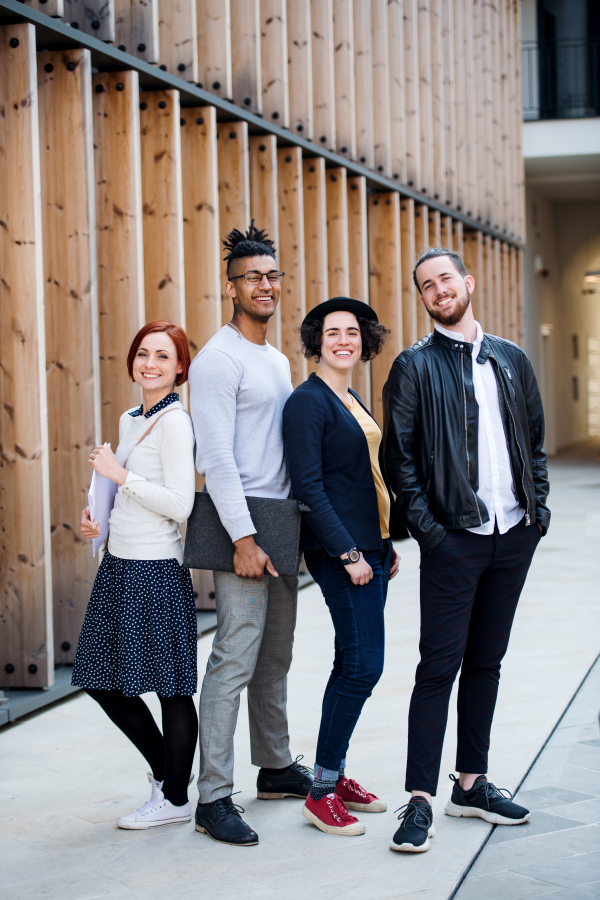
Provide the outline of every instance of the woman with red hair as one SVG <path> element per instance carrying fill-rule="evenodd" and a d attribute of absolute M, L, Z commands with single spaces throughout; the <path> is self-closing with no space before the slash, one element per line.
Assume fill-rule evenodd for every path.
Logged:
<path fill-rule="evenodd" d="M 140 751 L 152 770 L 147 774 L 152 787 L 151 801 L 116 822 L 120 828 L 139 829 L 191 820 L 191 808 L 187 794 L 199 726 L 193 698 L 197 687 L 197 627 L 190 571 L 182 566 L 183 550 L 179 527 L 191 513 L 195 490 L 194 437 L 191 420 L 174 389 L 186 382 L 190 361 L 189 343 L 182 328 L 167 322 L 153 322 L 143 327 L 134 338 L 127 359 L 128 376 L 142 388 L 142 404 L 121 415 L 116 454 L 108 443 L 93 449 L 89 461 L 96 473 L 116 483 L 118 487 L 110 517 L 108 547 L 98 571 L 83 624 L 73 668 L 72 683 L 85 689 Z M 162 711 L 163 735 L 140 695 L 152 691 L 158 694 Z M 99 537 L 99 525 L 85 509 L 80 526 L 85 538 Z"/>

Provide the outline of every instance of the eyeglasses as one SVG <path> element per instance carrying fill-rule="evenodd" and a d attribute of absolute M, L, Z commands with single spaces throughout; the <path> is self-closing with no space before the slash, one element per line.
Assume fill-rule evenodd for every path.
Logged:
<path fill-rule="evenodd" d="M 247 272 L 247 273 L 229 278 L 230 281 L 241 278 L 243 278 L 246 284 L 255 286 L 260 284 L 265 276 L 265 274 L 257 272 Z M 271 271 L 266 273 L 266 277 L 270 284 L 281 284 L 283 278 L 285 273 L 283 272 Z"/>

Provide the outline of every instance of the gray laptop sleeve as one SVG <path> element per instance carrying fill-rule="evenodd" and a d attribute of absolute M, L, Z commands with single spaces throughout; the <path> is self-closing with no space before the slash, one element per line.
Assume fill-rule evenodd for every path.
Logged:
<path fill-rule="evenodd" d="M 254 497 L 246 498 L 251 517 L 257 532 L 254 536 L 256 542 L 270 558 L 277 572 L 285 576 L 297 576 L 300 562 L 300 543 L 301 509 L 307 509 L 295 500 L 284 500 Z M 184 565 L 191 568 L 233 572 L 234 546 L 220 519 L 210 495 L 206 492 L 197 492 L 192 512 L 187 523 L 184 553 Z"/>

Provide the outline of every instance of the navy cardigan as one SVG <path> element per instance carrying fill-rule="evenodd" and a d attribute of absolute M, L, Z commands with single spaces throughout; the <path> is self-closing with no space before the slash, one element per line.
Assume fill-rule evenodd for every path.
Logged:
<path fill-rule="evenodd" d="M 354 546 L 364 551 L 383 549 L 376 491 L 373 477 L 367 440 L 356 418 L 324 381 L 313 373 L 287 400 L 283 413 L 283 429 L 285 452 L 294 497 L 311 509 L 303 514 L 301 546 L 303 551 L 323 549 L 331 556 L 340 556 Z M 409 536 L 398 516 L 392 494 L 390 534 L 396 540 Z M 366 409 L 355 392 L 351 391 L 352 396 Z"/>

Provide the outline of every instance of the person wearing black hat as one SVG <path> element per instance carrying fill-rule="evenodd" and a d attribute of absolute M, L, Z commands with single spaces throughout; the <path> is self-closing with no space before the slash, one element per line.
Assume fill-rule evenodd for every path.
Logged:
<path fill-rule="evenodd" d="M 288 397 L 283 414 L 284 447 L 294 497 L 311 509 L 303 514 L 302 545 L 307 567 L 321 589 L 330 612 L 335 630 L 335 659 L 325 692 L 316 754 L 315 779 L 302 813 L 324 833 L 355 835 L 364 833 L 365 825 L 348 811 L 383 812 L 387 804 L 345 776 L 345 759 L 351 737 L 364 704 L 382 674 L 384 653 L 384 611 L 388 581 L 398 573 L 399 558 L 390 541 L 390 512 L 393 507 L 379 460 L 381 430 L 356 392 L 349 388 L 354 365 L 368 362 L 381 351 L 389 330 L 379 323 L 375 311 L 365 303 L 346 297 L 335 297 L 310 310 L 300 327 L 303 355 L 318 361 L 317 370 Z M 408 536 L 399 521 L 399 538 Z"/>

